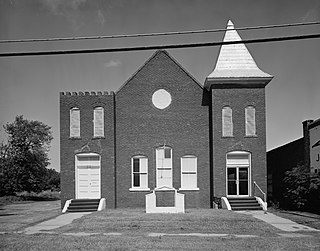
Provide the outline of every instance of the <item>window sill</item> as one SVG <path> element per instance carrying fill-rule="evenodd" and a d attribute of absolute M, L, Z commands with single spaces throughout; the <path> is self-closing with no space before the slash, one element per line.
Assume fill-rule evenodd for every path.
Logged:
<path fill-rule="evenodd" d="M 95 136 L 91 139 L 105 139 L 105 136 Z"/>
<path fill-rule="evenodd" d="M 69 137 L 70 140 L 81 140 L 81 137 Z"/>
<path fill-rule="evenodd" d="M 177 190 L 182 191 L 198 191 L 201 189 L 197 188 L 180 188 Z"/>
<path fill-rule="evenodd" d="M 142 191 L 140 192 L 150 191 L 150 188 L 129 188 L 129 191 L 134 192 L 139 192 Z"/>
<path fill-rule="evenodd" d="M 247 135 L 243 137 L 247 138 L 258 138 L 258 136 L 256 135 Z"/>

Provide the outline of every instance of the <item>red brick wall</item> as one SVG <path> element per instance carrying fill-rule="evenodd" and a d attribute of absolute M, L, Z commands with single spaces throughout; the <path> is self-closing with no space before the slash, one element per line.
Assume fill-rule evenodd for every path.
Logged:
<path fill-rule="evenodd" d="M 135 192 L 129 191 L 131 184 L 131 158 L 135 155 L 144 155 L 148 157 L 149 171 L 149 189 L 154 189 L 156 185 L 156 170 L 155 149 L 164 144 L 173 148 L 173 185 L 176 189 L 180 188 L 181 171 L 180 166 L 180 158 L 184 155 L 191 154 L 198 157 L 198 185 L 201 191 L 194 191 L 186 192 L 186 207 L 210 207 L 210 197 L 209 192 L 210 188 L 209 171 L 209 120 L 208 107 L 202 106 L 202 99 L 203 89 L 163 51 L 159 51 L 116 93 L 116 145 L 117 167 L 117 207 L 145 207 L 145 192 Z M 159 89 L 165 89 L 172 95 L 172 104 L 163 110 L 157 109 L 152 103 L 152 94 Z"/>
<path fill-rule="evenodd" d="M 115 170 L 114 157 L 114 94 L 102 93 L 87 93 L 66 93 L 60 93 L 60 157 L 61 179 L 61 206 L 63 207 L 66 200 L 75 198 L 75 153 L 94 152 L 101 155 L 101 196 L 107 199 L 107 207 L 112 208 L 115 206 L 114 191 L 114 174 Z M 104 120 L 105 138 L 93 138 L 93 109 L 98 106 L 104 107 Z M 71 108 L 78 107 L 80 110 L 80 130 L 81 134 L 79 139 L 74 139 L 70 138 L 70 132 L 69 113 Z"/>
<path fill-rule="evenodd" d="M 233 151 L 247 151 L 251 153 L 252 181 L 256 181 L 261 188 L 266 192 L 267 188 L 266 163 L 266 136 L 265 113 L 265 88 L 235 88 L 233 89 L 212 89 L 212 93 L 213 141 L 213 169 L 214 183 L 213 181 L 214 196 L 217 197 L 226 196 L 226 153 Z M 250 105 L 255 107 L 256 111 L 256 131 L 257 137 L 245 137 L 245 108 Z M 222 137 L 222 108 L 225 106 L 231 106 L 233 114 L 233 137 Z"/>

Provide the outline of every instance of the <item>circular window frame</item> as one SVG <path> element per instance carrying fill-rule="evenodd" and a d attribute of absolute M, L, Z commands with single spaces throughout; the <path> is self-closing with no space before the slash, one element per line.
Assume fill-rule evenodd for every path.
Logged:
<path fill-rule="evenodd" d="M 152 96 L 152 103 L 156 108 L 161 110 L 165 109 L 171 105 L 172 101 L 172 97 L 170 93 L 166 90 L 164 89 L 159 89 L 155 91 Z"/>

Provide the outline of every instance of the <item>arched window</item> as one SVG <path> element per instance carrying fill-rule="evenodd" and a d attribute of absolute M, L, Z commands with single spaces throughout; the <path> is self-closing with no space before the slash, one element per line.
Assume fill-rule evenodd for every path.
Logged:
<path fill-rule="evenodd" d="M 70 109 L 70 136 L 71 138 L 76 137 L 80 137 L 80 109 L 76 107 Z"/>
<path fill-rule="evenodd" d="M 223 106 L 222 113 L 222 136 L 225 137 L 232 137 L 233 135 L 233 129 L 232 112 L 232 108 L 228 106 L 224 107 Z"/>
<path fill-rule="evenodd" d="M 104 137 L 104 108 L 102 107 L 96 107 L 94 110 L 94 137 Z"/>
<path fill-rule="evenodd" d="M 253 106 L 249 106 L 245 108 L 245 114 L 246 132 L 246 136 L 256 136 L 256 129 L 255 112 L 255 108 Z"/>
<path fill-rule="evenodd" d="M 181 190 L 198 190 L 197 183 L 197 157 L 196 157 L 192 155 L 186 155 L 181 158 Z"/>
<path fill-rule="evenodd" d="M 129 190 L 149 190 L 148 185 L 148 158 L 144 156 L 135 156 L 131 158 L 132 181 L 131 189 Z"/>

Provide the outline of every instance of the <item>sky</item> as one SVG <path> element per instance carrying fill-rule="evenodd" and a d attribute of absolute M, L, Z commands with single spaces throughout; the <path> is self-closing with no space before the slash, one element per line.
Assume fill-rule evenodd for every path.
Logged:
<path fill-rule="evenodd" d="M 229 19 L 234 23 L 235 28 L 255 26 L 320 21 L 320 0 L 301 1 L 283 0 L 241 0 L 113 0 L 0 0 L 0 40 L 19 39 L 90 36 L 163 32 L 218 29 L 225 28 Z M 29 120 L 39 120 L 52 127 L 54 137 L 49 154 L 51 161 L 50 167 L 59 171 L 59 91 L 116 91 L 156 51 L 129 52 L 70 55 L 14 57 L 0 58 L 0 140 L 5 142 L 6 138 L 2 126 L 13 121 L 18 114 Z M 275 77 L 266 88 L 267 142 L 267 151 L 302 137 L 302 123 L 305 119 L 320 119 L 320 39 L 303 40 L 255 44 L 246 45 L 260 69 Z M 220 41 L 222 41 L 224 32 L 192 35 L 147 37 L 118 39 L 0 44 L 0 52 L 12 52 L 46 50 L 65 50 L 125 47 Z M 203 47 L 199 48 L 169 49 L 168 51 L 181 65 L 203 85 L 205 79 L 213 70 L 220 47 Z M 239 31 L 241 38 L 246 39 L 320 33 L 320 25 L 289 28 Z"/>

